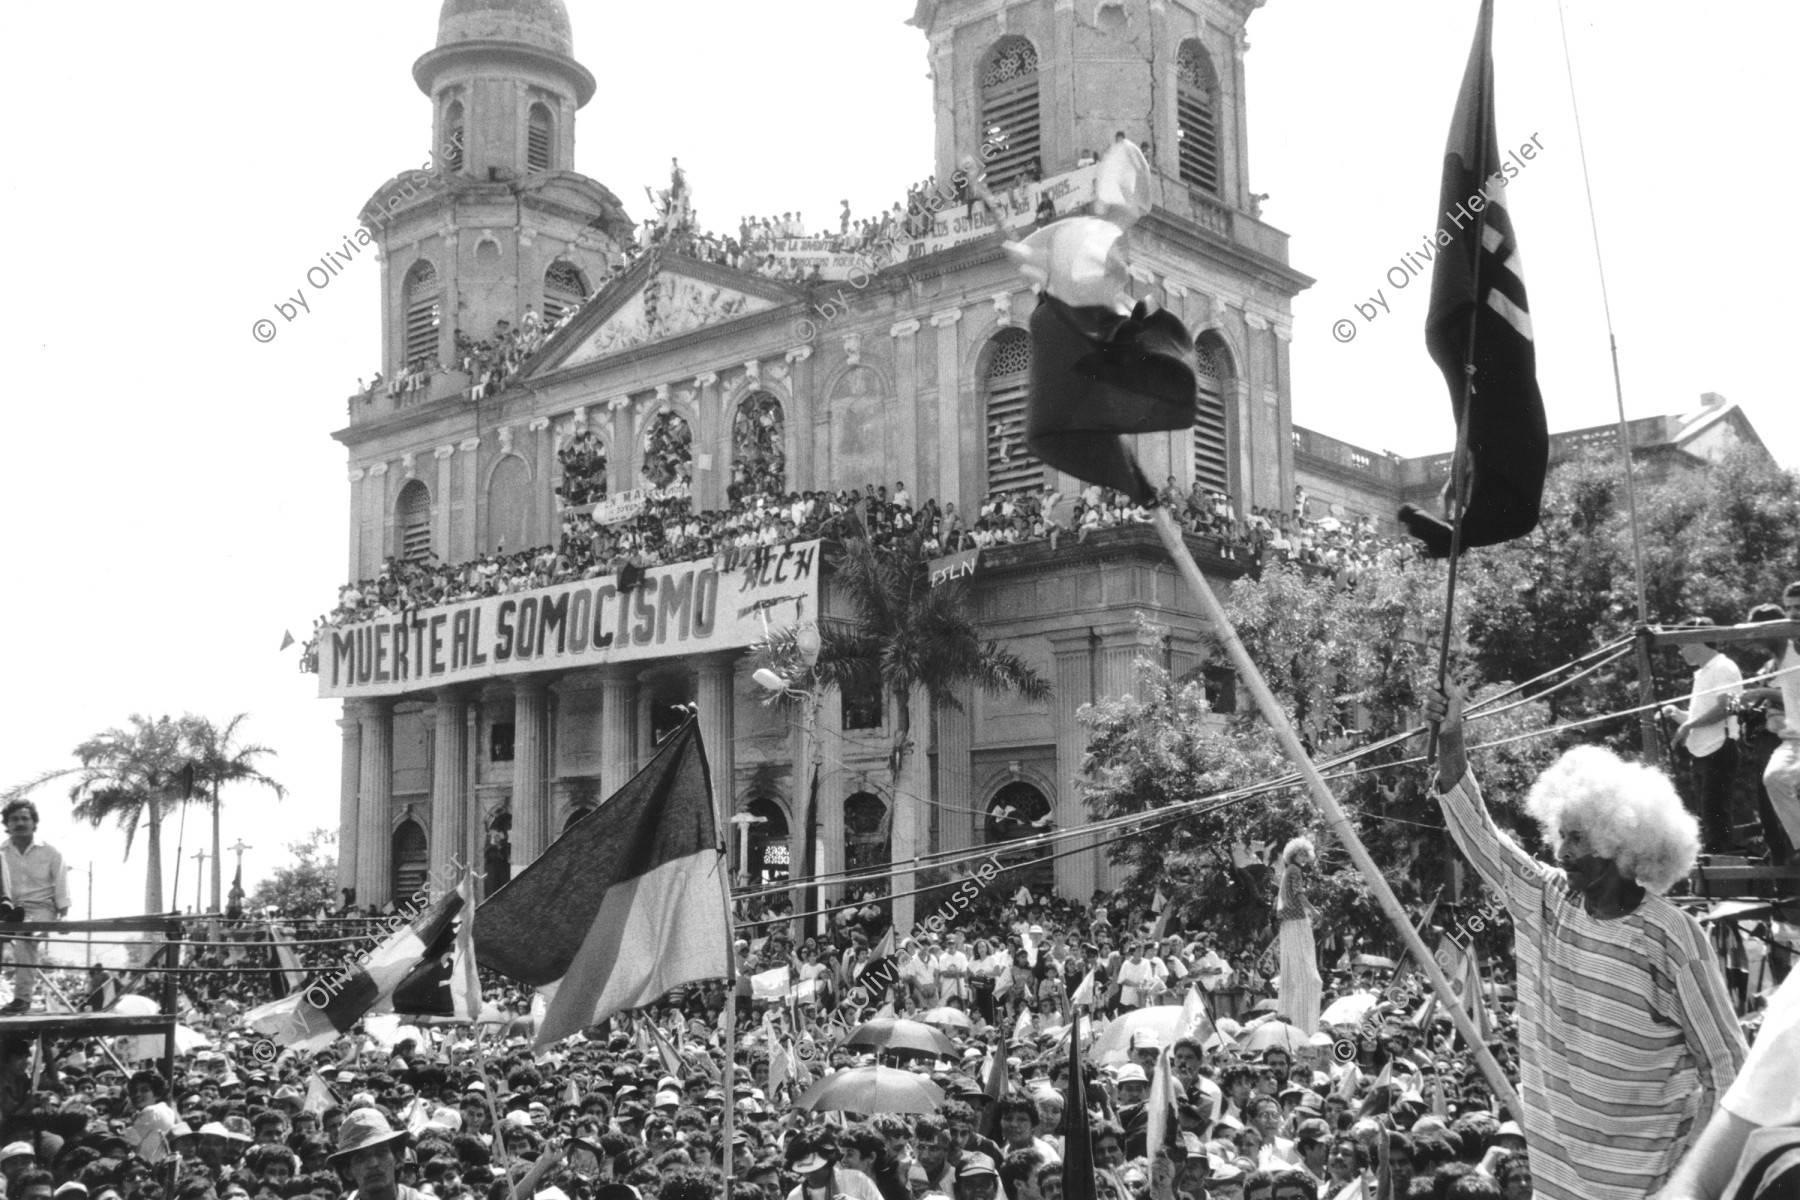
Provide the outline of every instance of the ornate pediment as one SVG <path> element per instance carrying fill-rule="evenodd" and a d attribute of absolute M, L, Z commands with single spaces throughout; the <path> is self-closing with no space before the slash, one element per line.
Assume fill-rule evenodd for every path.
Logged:
<path fill-rule="evenodd" d="M 674 269 L 672 263 L 652 272 L 636 287 L 611 304 L 594 328 L 583 336 L 577 346 L 557 363 L 558 368 L 574 366 L 639 346 L 777 307 L 780 301 L 734 288 L 729 283 Z"/>

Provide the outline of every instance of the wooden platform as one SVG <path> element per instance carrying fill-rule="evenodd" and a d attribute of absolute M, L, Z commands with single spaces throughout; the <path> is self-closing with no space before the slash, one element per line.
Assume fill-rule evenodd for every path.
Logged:
<path fill-rule="evenodd" d="M 1717 899 L 1741 898 L 1774 899 L 1800 898 L 1800 865 L 1774 866 L 1742 859 L 1719 856 L 1702 865 L 1696 866 L 1690 877 L 1693 896 Z"/>
<path fill-rule="evenodd" d="M 82 1037 L 108 1037 L 128 1035 L 161 1035 L 172 1038 L 177 1017 L 167 1014 L 140 1015 L 104 1012 L 100 1013 L 39 1013 L 0 1017 L 0 1036 L 8 1035 Z"/>

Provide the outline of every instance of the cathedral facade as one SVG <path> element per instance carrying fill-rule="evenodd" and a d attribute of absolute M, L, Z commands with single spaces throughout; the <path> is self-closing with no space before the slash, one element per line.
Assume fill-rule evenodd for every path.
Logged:
<path fill-rule="evenodd" d="M 382 261 L 383 382 L 354 398 L 339 439 L 349 453 L 348 579 L 372 579 L 390 558 L 457 564 L 558 542 L 570 520 L 601 520 L 678 489 L 699 512 L 740 502 L 750 467 L 779 493 L 887 489 L 973 513 L 992 497 L 1082 490 L 1029 456 L 1022 443 L 1028 319 L 1037 300 L 1002 252 L 998 229 L 1080 211 L 1091 201 L 1095 159 L 1120 133 L 1143 147 L 1154 171 L 1155 211 L 1134 229 L 1133 292 L 1178 314 L 1196 335 L 1201 381 L 1194 429 L 1139 438 L 1137 451 L 1152 480 L 1225 494 L 1238 510 L 1287 508 L 1296 488 L 1288 368 L 1292 297 L 1311 282 L 1288 265 L 1286 235 L 1261 221 L 1246 169 L 1245 26 L 1258 0 L 920 0 L 906 36 L 922 36 L 934 84 L 936 181 L 984 173 L 997 205 L 988 210 L 949 183 L 914 205 L 906 237 L 852 250 L 796 230 L 722 256 L 697 250 L 677 167 L 650 232 L 636 228 L 610 190 L 572 170 L 577 113 L 599 89 L 578 61 L 563 0 L 444 0 L 437 46 L 415 63 L 414 78 L 430 101 L 439 168 L 384 183 L 361 214 Z M 778 883 L 798 861 L 812 766 L 818 767 L 818 867 L 827 873 L 1084 825 L 1079 782 L 1083 703 L 1129 692 L 1143 657 L 1181 674 L 1207 669 L 1209 635 L 1147 528 L 983 548 L 969 586 L 983 633 L 1022 655 L 1053 688 L 1043 704 L 968 693 L 959 707 L 910 713 L 915 767 L 889 770 L 899 713 L 820 694 L 811 721 L 752 681 L 752 647 L 776 624 L 831 614 L 831 586 L 817 542 L 766 548 L 757 571 L 667 562 L 630 581 L 602 578 L 396 614 L 326 632 L 319 649 L 321 694 L 344 703 L 339 884 L 380 907 L 468 853 L 515 872 L 646 762 L 665 731 L 696 712 L 741 881 Z M 1033 877 L 1081 899 L 1113 881 L 1101 854 L 1069 854 Z M 1222 583 L 1247 567 L 1196 537 L 1202 567 Z M 576 445 L 587 476 L 581 492 L 567 478 Z M 1209 680 L 1228 705 L 1230 679 Z"/>

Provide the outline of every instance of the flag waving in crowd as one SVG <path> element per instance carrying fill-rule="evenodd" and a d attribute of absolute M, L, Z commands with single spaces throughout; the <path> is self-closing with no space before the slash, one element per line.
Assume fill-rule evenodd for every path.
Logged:
<path fill-rule="evenodd" d="M 1451 123 L 1440 191 L 1436 257 L 1426 329 L 1427 350 L 1446 378 L 1458 427 L 1466 424 L 1468 501 L 1462 520 L 1461 547 L 1486 546 L 1523 536 L 1537 525 L 1548 462 L 1549 441 L 1544 407 L 1536 377 L 1535 350 L 1520 257 L 1506 198 L 1507 182 L 1519 173 L 1518 153 L 1502 151 L 1496 132 L 1491 44 L 1494 0 L 1482 0 L 1476 35 Z M 1449 557 L 1452 529 L 1445 521 L 1408 504 L 1399 517 L 1432 557 Z"/>
<path fill-rule="evenodd" d="M 566 1037 L 619 1012 L 647 1005 L 677 985 L 727 975 L 730 964 L 730 940 L 726 920 L 726 869 L 698 726 L 691 721 L 668 739 L 652 761 L 603 805 L 574 824 L 534 862 L 479 908 L 474 924 L 474 943 L 483 963 L 530 986 L 558 985 L 538 1034 L 539 1045 Z"/>

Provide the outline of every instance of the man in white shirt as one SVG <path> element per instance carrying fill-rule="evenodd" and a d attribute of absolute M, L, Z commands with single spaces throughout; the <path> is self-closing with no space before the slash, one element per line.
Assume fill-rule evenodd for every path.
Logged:
<path fill-rule="evenodd" d="M 1770 803 L 1791 845 L 1800 851 L 1800 643 L 1789 640 L 1776 648 L 1776 675 L 1771 686 L 1766 685 L 1743 690 L 1743 700 L 1778 702 L 1782 710 L 1780 722 L 1775 721 L 1772 710 L 1768 728 L 1782 739 L 1765 768 L 1763 782 Z M 1785 588 L 1782 605 L 1789 620 L 1800 620 L 1800 580 Z"/>
<path fill-rule="evenodd" d="M 4 860 L 6 887 L 14 904 L 22 908 L 27 921 L 61 920 L 69 908 L 66 873 L 61 853 L 47 844 L 34 842 L 39 812 L 31 801 L 20 799 L 8 803 L 0 813 L 9 836 L 0 852 Z M 0 1015 L 19 1015 L 30 1011 L 37 984 L 39 946 L 33 938 L 13 938 L 12 948 L 16 966 L 14 974 L 14 1000 L 0 1010 Z"/>
<path fill-rule="evenodd" d="M 1688 643 L 1680 646 L 1681 657 L 1694 669 L 1691 698 L 1686 712 L 1667 705 L 1665 714 L 1682 718 L 1672 740 L 1677 749 L 1685 749 L 1689 758 L 1689 796 L 1698 803 L 1704 846 L 1710 853 L 1729 853 L 1733 848 L 1731 800 L 1739 758 L 1737 719 L 1730 715 L 1731 698 L 1742 692 L 1742 673 L 1734 662 L 1710 643 Z M 1681 623 L 1683 628 L 1704 628 L 1715 624 L 1707 617 L 1691 617 Z"/>
<path fill-rule="evenodd" d="M 952 999 L 961 999 L 966 1003 L 969 998 L 967 983 L 970 965 L 969 957 L 963 947 L 963 936 L 959 931 L 949 934 L 949 944 L 932 959 L 932 966 L 937 979 L 940 1003 L 947 1003 Z"/>

